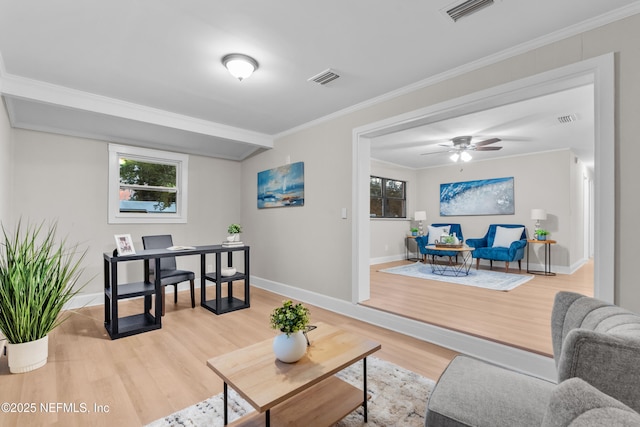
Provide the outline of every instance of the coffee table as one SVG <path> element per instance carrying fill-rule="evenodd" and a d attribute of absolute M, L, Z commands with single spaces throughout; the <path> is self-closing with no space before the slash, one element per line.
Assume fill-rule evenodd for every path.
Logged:
<path fill-rule="evenodd" d="M 380 349 L 382 345 L 368 339 L 324 323 L 318 323 L 316 329 L 308 333 L 310 344 L 306 355 L 296 363 L 289 364 L 278 361 L 275 357 L 272 348 L 273 338 L 208 360 L 206 364 L 224 380 L 224 425 L 228 424 L 227 394 L 229 385 L 257 411 L 235 421 L 232 426 L 247 426 L 270 425 L 272 418 L 275 425 L 328 426 L 332 425 L 362 405 L 364 410 L 364 420 L 367 421 L 366 357 Z M 333 375 L 360 360 L 363 360 L 363 390 L 358 389 Z"/>
<path fill-rule="evenodd" d="M 445 263 L 440 263 L 436 262 L 435 257 L 438 255 L 427 255 L 428 259 L 430 256 L 430 262 L 432 269 L 432 273 L 444 276 L 468 276 L 472 262 L 472 257 L 471 252 L 475 249 L 466 245 L 458 248 L 444 247 L 439 247 L 435 245 L 429 245 L 425 247 L 434 252 L 440 252 L 444 254 L 441 257 L 445 259 Z M 461 262 L 457 262 L 457 256 L 448 256 L 452 253 L 455 253 L 461 257 Z"/>

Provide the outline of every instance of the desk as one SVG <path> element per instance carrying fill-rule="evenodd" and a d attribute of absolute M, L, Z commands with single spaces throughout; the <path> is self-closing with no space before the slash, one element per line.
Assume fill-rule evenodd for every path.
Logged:
<path fill-rule="evenodd" d="M 118 284 L 118 264 L 122 262 L 141 261 L 148 263 L 153 260 L 155 267 L 154 271 L 160 271 L 160 259 L 166 257 L 175 257 L 193 255 L 200 255 L 201 261 L 201 305 L 217 314 L 249 307 L 249 246 L 227 247 L 220 245 L 210 245 L 208 246 L 197 246 L 192 249 L 174 251 L 165 249 L 143 250 L 133 255 L 115 256 L 111 253 L 104 253 L 104 271 L 105 327 L 111 338 L 115 339 L 161 328 L 161 313 L 162 305 L 160 287 L 160 275 L 155 275 L 154 283 L 149 283 L 149 278 L 145 277 L 143 281 L 123 284 Z M 231 252 L 244 251 L 244 273 L 239 272 L 230 277 L 221 277 L 221 256 L 222 252 L 228 252 L 228 261 L 230 266 L 232 256 Z M 120 318 L 118 314 L 118 300 L 137 297 L 144 297 L 144 309 L 142 313 Z M 244 279 L 244 301 L 234 299 L 231 291 L 232 281 Z M 215 281 L 217 299 L 206 301 L 206 280 Z M 206 254 L 216 254 L 216 272 L 206 273 Z M 221 285 L 227 281 L 230 290 L 226 298 L 221 298 Z M 154 310 L 150 311 L 153 298 Z"/>
<path fill-rule="evenodd" d="M 551 245 L 558 243 L 554 240 L 543 240 L 527 239 L 527 273 L 537 274 L 541 275 L 550 276 L 555 276 L 556 274 L 551 271 Z M 544 271 L 536 270 L 529 270 L 529 249 L 532 244 L 540 244 L 544 245 Z"/>

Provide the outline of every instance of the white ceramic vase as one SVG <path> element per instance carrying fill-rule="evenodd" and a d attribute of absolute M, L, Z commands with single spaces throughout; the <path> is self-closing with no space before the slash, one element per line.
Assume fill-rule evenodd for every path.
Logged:
<path fill-rule="evenodd" d="M 45 365 L 48 357 L 48 335 L 35 341 L 15 344 L 7 343 L 7 349 L 8 365 L 11 373 L 22 373 L 32 371 Z"/>
<path fill-rule="evenodd" d="M 298 331 L 287 336 L 287 335 L 283 333 L 275 337 L 273 343 L 273 350 L 277 359 L 285 363 L 294 363 L 301 359 L 305 354 L 307 350 L 307 343 L 302 331 Z"/>

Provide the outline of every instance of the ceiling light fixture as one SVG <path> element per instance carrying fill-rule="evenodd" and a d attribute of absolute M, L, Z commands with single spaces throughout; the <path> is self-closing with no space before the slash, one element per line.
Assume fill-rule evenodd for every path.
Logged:
<path fill-rule="evenodd" d="M 235 53 L 226 55 L 222 59 L 223 64 L 233 76 L 241 81 L 246 78 L 252 75 L 253 72 L 258 69 L 258 64 L 256 60 L 249 56 Z"/>

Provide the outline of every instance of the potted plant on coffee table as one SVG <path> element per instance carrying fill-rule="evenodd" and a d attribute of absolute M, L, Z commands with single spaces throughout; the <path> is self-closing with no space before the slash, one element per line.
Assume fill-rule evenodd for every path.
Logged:
<path fill-rule="evenodd" d="M 286 363 L 292 363 L 296 362 L 303 357 L 307 349 L 307 341 L 303 333 L 309 322 L 309 311 L 305 306 L 300 303 L 295 304 L 290 300 L 285 300 L 281 306 L 274 309 L 270 317 L 271 327 L 282 332 L 274 338 L 273 349 L 277 359 Z"/>
<path fill-rule="evenodd" d="M 67 318 L 59 315 L 64 305 L 82 289 L 75 286 L 82 272 L 80 264 L 87 252 L 78 253 L 76 246 L 67 247 L 64 240 L 60 243 L 56 243 L 55 235 L 57 226 L 53 224 L 46 229 L 43 224 L 23 228 L 19 221 L 14 234 L 9 234 L 2 225 L 4 241 L 0 248 L 0 329 L 7 339 L 7 353 L 10 372 L 15 373 L 27 372 L 45 365 L 48 355 L 48 334 Z"/>

